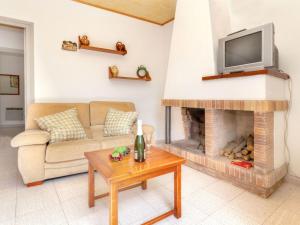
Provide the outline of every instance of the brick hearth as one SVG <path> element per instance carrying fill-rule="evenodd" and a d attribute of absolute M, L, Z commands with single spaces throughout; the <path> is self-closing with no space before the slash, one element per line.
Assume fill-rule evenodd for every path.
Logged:
<path fill-rule="evenodd" d="M 207 100 L 203 101 L 199 100 L 163 100 L 163 104 L 167 106 L 183 107 L 182 112 L 183 120 L 186 120 L 186 107 L 195 108 L 199 108 L 205 110 L 205 154 L 200 151 L 191 151 L 182 144 L 180 145 L 176 141 L 163 145 L 169 151 L 175 154 L 182 156 L 188 160 L 188 165 L 216 177 L 229 180 L 234 184 L 267 198 L 280 184 L 287 173 L 287 165 L 282 161 L 275 163 L 274 147 L 274 113 L 277 111 L 284 111 L 287 106 L 287 101 L 219 101 Z M 233 137 L 237 138 L 242 132 L 254 135 L 254 167 L 247 169 L 238 166 L 232 165 L 230 160 L 220 155 L 220 150 L 224 147 L 227 142 L 231 141 Z M 186 131 L 189 127 L 185 124 L 185 137 L 189 136 Z M 276 138 L 284 138 L 277 135 Z"/>
<path fill-rule="evenodd" d="M 278 188 L 287 172 L 287 165 L 285 164 L 278 168 L 270 172 L 265 174 L 255 170 L 255 168 L 247 169 L 230 164 L 230 160 L 223 157 L 209 157 L 203 154 L 199 154 L 174 146 L 171 144 L 163 144 L 163 147 L 172 153 L 183 157 L 187 159 L 187 165 L 193 168 L 206 173 L 210 175 L 221 179 L 225 179 L 231 182 L 235 185 L 243 188 L 261 196 L 265 198 L 269 196 Z"/>

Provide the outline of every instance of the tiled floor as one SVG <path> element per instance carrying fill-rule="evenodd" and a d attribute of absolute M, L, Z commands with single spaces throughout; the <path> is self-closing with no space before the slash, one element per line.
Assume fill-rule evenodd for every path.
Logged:
<path fill-rule="evenodd" d="M 94 208 L 89 209 L 87 202 L 87 174 L 81 174 L 47 181 L 41 186 L 26 188 L 23 184 L 17 170 L 17 150 L 9 147 L 10 137 L 0 137 L 0 225 L 106 225 L 108 220 L 108 198 L 97 200 Z M 183 209 L 182 218 L 178 220 L 172 216 L 157 224 L 160 225 L 241 225 L 245 224 L 250 225 L 264 224 L 269 225 L 300 225 L 300 187 L 289 183 L 284 183 L 280 189 L 268 199 L 263 199 L 223 181 L 216 179 L 184 166 L 182 173 L 182 199 Z M 148 189 L 144 191 L 138 188 L 119 193 L 119 220 L 121 225 L 137 225 L 150 218 L 158 215 L 172 208 L 173 188 L 171 175 L 167 175 L 149 181 Z"/>

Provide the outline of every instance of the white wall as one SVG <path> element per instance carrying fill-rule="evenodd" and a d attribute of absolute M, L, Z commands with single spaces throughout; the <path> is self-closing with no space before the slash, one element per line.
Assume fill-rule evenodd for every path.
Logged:
<path fill-rule="evenodd" d="M 158 138 L 163 138 L 164 116 L 160 102 L 163 91 L 169 52 L 169 46 L 172 30 L 172 23 L 164 26 L 160 26 L 148 23 L 128 17 L 78 3 L 68 0 L 56 0 L 48 1 L 28 0 L 24 1 L 12 0 L 0 0 L 0 15 L 23 20 L 34 23 L 34 59 L 35 81 L 35 101 L 40 102 L 87 102 L 93 100 L 102 100 L 106 99 L 132 101 L 136 104 L 137 109 L 145 123 L 156 126 Z M 84 51 L 72 52 L 61 50 L 61 44 L 63 40 L 77 41 L 77 35 L 88 34 L 91 44 L 112 49 L 117 41 L 125 43 L 129 53 L 124 56 L 114 55 L 97 52 Z M 145 65 L 148 69 L 152 78 L 151 82 L 117 80 L 108 80 L 108 66 L 115 65 L 119 67 L 121 75 L 128 75 L 135 76 L 136 70 L 139 64 Z"/>
<path fill-rule="evenodd" d="M 218 40 L 226 36 L 232 32 L 231 30 L 230 11 L 229 4 L 229 0 L 209 0 L 210 6 L 211 19 L 214 48 L 214 52 L 215 60 L 217 63 L 218 49 Z"/>
<path fill-rule="evenodd" d="M 300 16 L 299 12 L 300 8 L 300 1 L 296 0 L 283 1 L 281 0 L 230 0 L 231 21 L 232 29 L 236 30 L 253 27 L 267 23 L 273 22 L 275 26 L 275 43 L 279 50 L 279 65 L 281 69 L 290 74 L 292 82 L 292 90 L 293 94 L 292 103 L 289 121 L 288 138 L 288 144 L 290 148 L 290 174 L 300 177 L 300 146 L 299 141 L 300 119 L 300 90 L 298 87 L 300 84 L 300 68 L 299 64 L 300 52 L 300 47 L 299 43 L 300 37 L 300 30 L 297 28 L 300 21 Z"/>

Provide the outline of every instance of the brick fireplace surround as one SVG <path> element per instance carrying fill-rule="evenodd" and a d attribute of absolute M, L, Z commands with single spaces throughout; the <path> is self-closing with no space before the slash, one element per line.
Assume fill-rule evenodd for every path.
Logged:
<path fill-rule="evenodd" d="M 247 100 L 243 101 L 233 100 L 185 100 L 165 99 L 161 101 L 166 108 L 167 123 L 170 122 L 170 107 L 191 108 L 199 108 L 205 110 L 205 153 L 190 151 L 183 147 L 179 147 L 172 143 L 170 139 L 170 124 L 166 124 L 166 144 L 163 145 L 169 151 L 175 154 L 182 156 L 187 159 L 187 164 L 192 167 L 199 170 L 216 177 L 229 180 L 235 185 L 239 186 L 266 198 L 272 194 L 281 183 L 287 172 L 287 165 L 283 162 L 279 164 L 274 162 L 274 151 L 275 147 L 274 134 L 274 118 L 275 113 L 287 111 L 288 105 L 288 101 L 273 101 L 269 100 L 251 101 Z M 224 127 L 224 112 L 237 111 L 249 111 L 253 112 L 254 150 L 254 167 L 249 169 L 242 168 L 231 164 L 227 158 L 219 156 L 219 152 L 225 144 L 220 142 L 227 131 Z"/>

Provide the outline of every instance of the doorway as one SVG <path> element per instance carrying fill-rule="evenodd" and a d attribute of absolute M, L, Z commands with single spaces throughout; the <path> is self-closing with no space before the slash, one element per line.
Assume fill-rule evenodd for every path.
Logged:
<path fill-rule="evenodd" d="M 0 17 L 0 136 L 7 136 L 12 137 L 24 130 L 25 125 L 26 111 L 29 104 L 34 102 L 33 73 L 33 24 L 28 22 L 13 19 L 4 17 Z"/>

